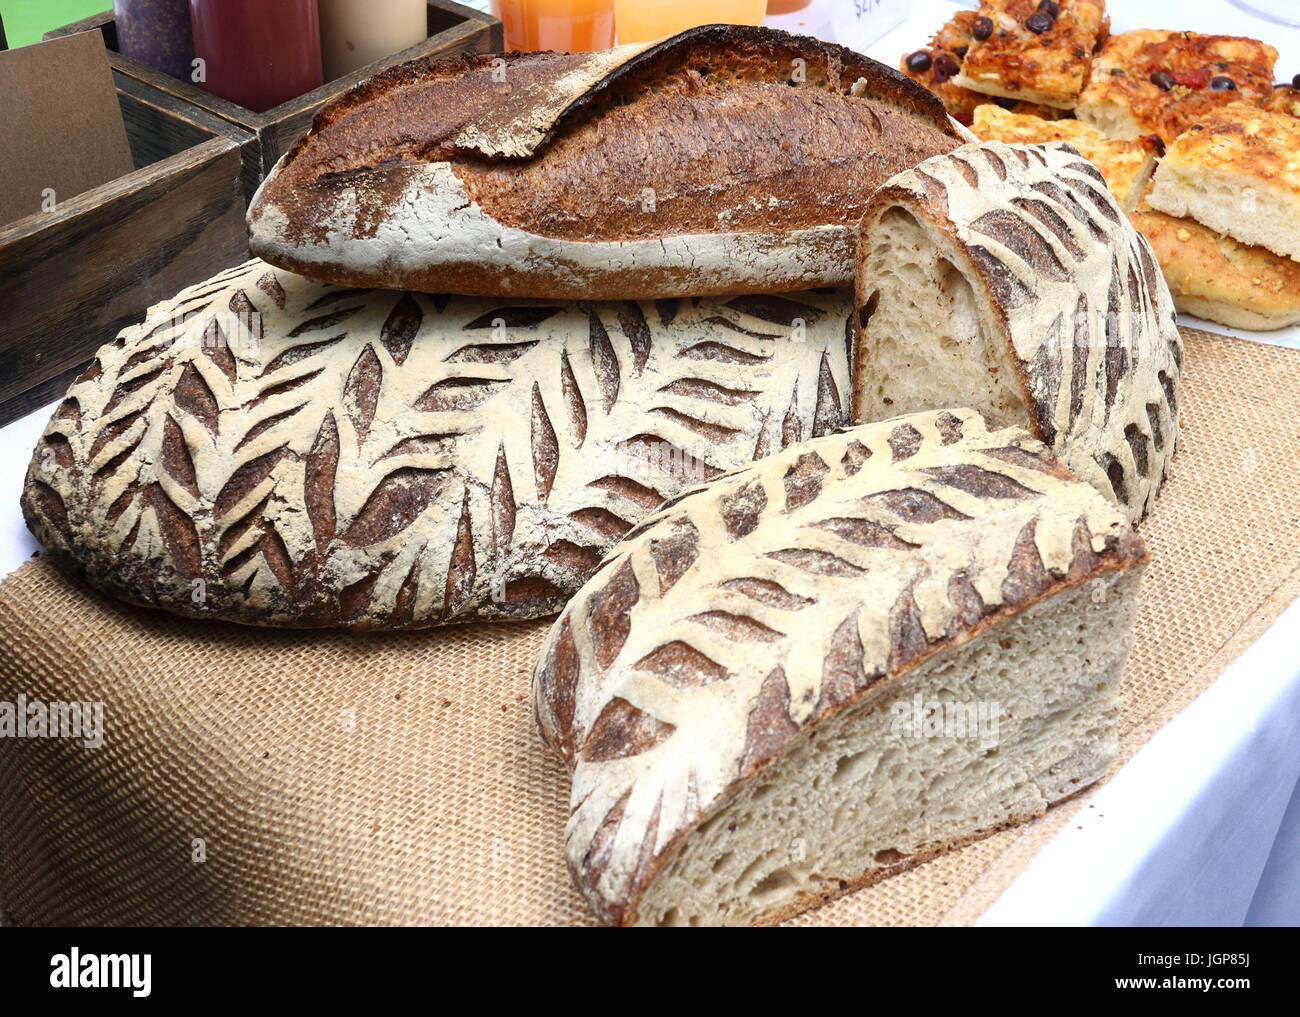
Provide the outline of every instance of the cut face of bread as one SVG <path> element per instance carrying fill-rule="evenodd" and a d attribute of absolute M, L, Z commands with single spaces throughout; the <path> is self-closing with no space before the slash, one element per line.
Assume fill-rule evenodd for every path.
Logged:
<path fill-rule="evenodd" d="M 1118 694 L 1144 549 L 1116 507 L 1069 472 L 1022 429 L 990 431 L 972 410 L 950 410 L 900 417 L 809 442 L 698 488 L 644 522 L 570 603 L 547 637 L 534 679 L 534 702 L 541 733 L 574 774 L 565 853 L 577 885 L 601 918 L 614 923 L 656 925 L 738 924 L 775 920 L 915 864 L 937 852 L 1034 816 L 1103 777 L 1115 756 Z"/>
<path fill-rule="evenodd" d="M 1278 52 L 1270 45 L 1255 39 L 1174 31 L 1138 30 L 1109 37 L 1094 59 L 1089 82 L 1077 104 L 1076 115 L 1113 138 L 1134 138 L 1153 132 L 1169 145 L 1195 121 L 1218 107 L 1240 100 L 1259 106 L 1268 98 L 1273 86 L 1273 68 Z M 1217 87 L 1230 80 L 1232 88 Z M 1165 76 L 1158 85 L 1153 76 Z"/>
<path fill-rule="evenodd" d="M 1011 143 L 1040 143 L 1063 141 L 1072 145 L 1101 171 L 1113 196 L 1125 211 L 1135 210 L 1164 147 L 1157 136 L 1151 135 L 1129 140 L 1109 139 L 1096 128 L 1080 120 L 1070 119 L 1045 120 L 1039 117 L 1004 110 L 996 105 L 986 103 L 975 109 L 972 130 L 983 141 L 993 140 Z"/>
<path fill-rule="evenodd" d="M 394 629 L 486 618 L 530 618 L 556 613 L 622 535 L 663 501 L 696 483 L 843 423 L 848 384 L 846 329 L 853 301 L 848 290 L 650 303 L 543 303 L 334 288 L 253 261 L 183 292 L 104 347 L 54 415 L 34 454 L 22 502 L 28 525 L 55 557 L 114 595 L 184 615 L 263 625 Z"/>
<path fill-rule="evenodd" d="M 993 425 L 1024 425 L 1054 449 L 1076 474 L 1125 506 L 1133 521 L 1148 511 L 1170 465 L 1178 437 L 1178 397 L 1182 351 L 1172 301 L 1154 256 L 1111 197 L 1098 170 L 1065 144 L 1022 146 L 988 141 L 927 162 L 878 189 L 862 222 L 857 284 L 859 337 L 855 362 L 852 420 L 863 422 L 961 401 L 984 413 Z"/>
<path fill-rule="evenodd" d="M 1233 327 L 1256 330 L 1274 330 L 1300 322 L 1300 263 L 1262 247 L 1244 245 L 1191 219 L 1172 217 L 1158 211 L 1142 210 L 1130 214 L 1133 224 L 1149 241 L 1158 260 L 1178 310 Z"/>
<path fill-rule="evenodd" d="M 977 14 L 993 24 L 987 38 L 973 40 L 954 84 L 979 92 L 1069 109 L 1073 107 L 1088 78 L 1090 60 L 1102 37 L 1105 11 L 1105 0 L 1060 0 L 1056 17 L 1042 10 L 1036 0 L 985 0 Z"/>
<path fill-rule="evenodd" d="M 1284 256 L 1300 260 L 1300 120 L 1287 114 L 1267 111 L 1235 102 L 1204 116 L 1174 141 L 1158 167 L 1147 200 L 1151 207 L 1175 217 L 1189 217 L 1246 245 L 1258 245 Z"/>

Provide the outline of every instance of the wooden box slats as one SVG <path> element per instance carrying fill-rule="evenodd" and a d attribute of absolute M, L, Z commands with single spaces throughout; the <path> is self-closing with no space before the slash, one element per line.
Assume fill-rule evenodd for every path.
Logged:
<path fill-rule="evenodd" d="M 244 151 L 256 139 L 230 123 L 198 109 L 179 111 L 160 105 L 152 90 L 119 76 L 115 81 L 136 171 L 0 228 L 0 411 L 0 425 L 60 397 L 94 352 L 124 327 L 142 319 L 147 307 L 248 257 L 241 164 Z"/>
<path fill-rule="evenodd" d="M 420 43 L 335 80 L 260 114 L 211 94 L 189 81 L 180 81 L 116 52 L 116 27 L 110 10 L 45 34 L 46 39 L 82 31 L 97 30 L 103 33 L 115 79 L 131 78 L 157 90 L 173 108 L 195 107 L 215 115 L 253 134 L 256 143 L 242 151 L 245 195 L 250 198 L 261 181 L 291 144 L 309 128 L 316 113 L 329 100 L 390 66 L 418 58 L 469 52 L 497 52 L 503 47 L 502 25 L 496 17 L 448 0 L 428 0 L 428 38 Z"/>

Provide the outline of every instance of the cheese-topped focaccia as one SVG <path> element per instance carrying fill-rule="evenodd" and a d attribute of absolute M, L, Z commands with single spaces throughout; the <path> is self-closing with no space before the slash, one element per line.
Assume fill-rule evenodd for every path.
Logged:
<path fill-rule="evenodd" d="M 1108 29 L 1103 0 L 985 0 L 971 24 L 972 41 L 955 84 L 975 91 L 1069 109 L 1073 107 L 1087 80 L 1091 58 Z"/>
<path fill-rule="evenodd" d="M 1273 90 L 1273 69 L 1278 51 L 1262 41 L 1248 38 L 1170 31 L 1138 30 L 1109 37 L 1093 61 L 1089 83 L 1079 98 L 1075 114 L 1112 137 L 1129 138 L 1156 132 L 1168 145 L 1195 121 L 1213 110 L 1237 101 L 1262 106 Z"/>
<path fill-rule="evenodd" d="M 1147 200 L 1152 207 L 1173 216 L 1188 216 L 1245 244 L 1259 245 L 1291 258 L 1300 259 L 1300 119 L 1235 102 L 1205 115 L 1175 140 L 1158 166 Z"/>
<path fill-rule="evenodd" d="M 1256 330 L 1274 330 L 1300 322 L 1300 262 L 1274 253 L 1260 246 L 1246 245 L 1188 218 L 1176 218 L 1154 210 L 1144 209 L 1130 214 L 1130 221 L 1149 241 L 1171 292 L 1177 310 L 1233 327 Z"/>
<path fill-rule="evenodd" d="M 1296 117 L 1300 117 L 1300 90 L 1291 84 L 1277 84 L 1264 104 L 1264 108 L 1273 112 L 1283 113 Z"/>
<path fill-rule="evenodd" d="M 1109 139 L 1095 127 L 1075 119 L 1045 120 L 1037 116 L 1020 114 L 986 103 L 976 108 L 971 128 L 980 139 L 1029 144 L 1063 141 L 1072 145 L 1086 158 L 1100 169 L 1113 196 L 1126 212 L 1135 209 L 1155 166 L 1156 159 L 1163 147 L 1157 136 L 1149 135 L 1134 139 Z"/>

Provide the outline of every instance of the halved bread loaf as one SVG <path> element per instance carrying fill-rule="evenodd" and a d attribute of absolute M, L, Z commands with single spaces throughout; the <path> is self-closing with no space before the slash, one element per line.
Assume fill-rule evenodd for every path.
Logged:
<path fill-rule="evenodd" d="M 1171 464 L 1177 442 L 1182 349 L 1171 296 L 1150 248 L 1115 203 L 1100 172 L 1067 144 L 1015 145 L 987 142 L 934 158 L 888 182 L 874 194 L 862 222 L 857 281 L 859 319 L 852 416 L 857 423 L 961 402 L 980 410 L 996 427 L 1019 423 L 1054 449 L 1074 473 L 1120 503 L 1134 522 L 1149 510 Z"/>
<path fill-rule="evenodd" d="M 856 223 L 872 188 L 897 172 L 962 141 L 936 96 L 892 69 L 835 45 L 774 30 L 716 25 L 693 29 L 666 40 L 597 53 L 476 55 L 410 63 L 372 79 L 324 108 L 309 134 L 283 158 L 256 194 L 249 211 L 252 252 L 279 266 L 334 283 L 496 296 L 614 299 L 778 291 L 851 283 Z"/>
<path fill-rule="evenodd" d="M 1104 776 L 1117 751 L 1118 691 L 1145 549 L 1119 510 L 1020 428 L 991 431 L 973 410 L 916 413 L 807 442 L 691 490 L 642 522 L 571 601 L 548 635 L 534 678 L 534 703 L 541 737 L 562 756 L 574 776 L 565 850 L 574 881 L 600 917 L 612 923 L 654 925 L 736 924 L 777 919 L 914 865 L 937 852 L 1037 815 Z"/>
<path fill-rule="evenodd" d="M 253 261 L 183 292 L 103 348 L 54 415 L 33 456 L 22 501 L 28 524 L 42 543 L 99 587 L 126 599 L 183 614 L 259 625 L 403 628 L 488 617 L 525 618 L 555 613 L 632 525 L 684 488 L 843 422 L 847 391 L 848 290 L 712 300 L 566 304 L 475 299 L 331 287 Z"/>

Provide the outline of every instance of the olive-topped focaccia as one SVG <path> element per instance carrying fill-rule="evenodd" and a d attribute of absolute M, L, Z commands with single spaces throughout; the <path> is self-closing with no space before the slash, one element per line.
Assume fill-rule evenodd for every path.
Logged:
<path fill-rule="evenodd" d="M 971 23 L 972 43 L 954 84 L 987 94 L 1067 109 L 1073 108 L 1088 79 L 1091 58 L 1108 31 L 1103 0 L 985 0 Z"/>
<path fill-rule="evenodd" d="M 1236 101 L 1261 106 L 1273 92 L 1273 69 L 1278 53 L 1271 45 L 1255 39 L 1177 31 L 1138 30 L 1110 37 L 1093 61 L 1091 77 L 1076 106 L 1076 115 L 1113 137 L 1132 138 L 1147 133 L 1157 133 L 1168 144 L 1207 113 Z"/>

